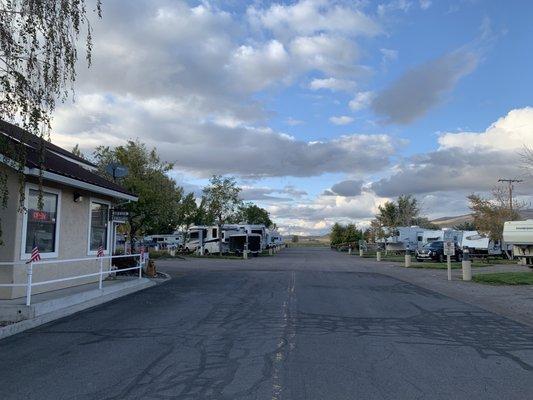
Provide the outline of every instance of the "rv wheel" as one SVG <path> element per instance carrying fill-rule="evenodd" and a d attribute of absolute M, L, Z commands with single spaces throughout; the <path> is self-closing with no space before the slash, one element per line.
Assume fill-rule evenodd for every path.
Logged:
<path fill-rule="evenodd" d="M 209 252 L 206 248 L 204 251 L 204 255 L 208 256 L 209 254 Z"/>

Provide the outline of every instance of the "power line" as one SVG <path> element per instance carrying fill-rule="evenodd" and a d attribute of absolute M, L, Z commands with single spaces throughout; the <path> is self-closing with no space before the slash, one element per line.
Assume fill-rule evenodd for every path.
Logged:
<path fill-rule="evenodd" d="M 513 183 L 519 183 L 523 182 L 523 180 L 515 179 L 499 179 L 498 182 L 506 182 L 508 183 L 509 193 L 509 207 L 511 212 L 513 209 L 513 202 L 512 198 L 513 194 Z"/>

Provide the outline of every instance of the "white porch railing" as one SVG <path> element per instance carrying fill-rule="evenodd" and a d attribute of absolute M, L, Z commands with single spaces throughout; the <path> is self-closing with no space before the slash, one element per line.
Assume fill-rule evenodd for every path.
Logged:
<path fill-rule="evenodd" d="M 29 306 L 31 302 L 32 287 L 90 277 L 99 276 L 99 289 L 102 290 L 104 275 L 108 276 L 113 273 L 134 270 L 138 270 L 138 277 L 142 279 L 142 269 L 146 261 L 147 254 L 145 252 L 144 257 L 140 254 L 122 255 L 69 259 L 63 259 L 59 260 L 55 259 L 37 261 L 29 263 L 23 261 L 9 262 L 0 262 L 0 267 L 10 266 L 17 267 L 26 266 L 26 283 L 18 283 L 4 284 L 0 283 L 0 287 L 26 287 L 26 305 Z M 97 261 L 99 264 L 99 272 L 91 273 L 44 281 L 33 282 L 33 270 L 35 266 L 50 264 L 58 264 L 67 263 L 82 262 L 85 261 Z M 104 260 L 123 258 L 132 258 L 138 258 L 136 266 L 127 268 L 123 268 L 116 270 L 109 269 L 104 271 Z"/>

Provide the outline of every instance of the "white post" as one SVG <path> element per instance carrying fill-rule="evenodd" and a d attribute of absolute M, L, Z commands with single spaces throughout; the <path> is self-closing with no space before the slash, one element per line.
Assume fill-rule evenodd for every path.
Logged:
<path fill-rule="evenodd" d="M 142 271 L 144 260 L 143 261 L 144 256 L 140 256 L 139 263 L 139 279 L 143 278 L 142 277 Z"/>
<path fill-rule="evenodd" d="M 363 257 L 364 253 L 363 249 L 361 247 L 359 250 L 359 256 L 362 257 Z"/>
<path fill-rule="evenodd" d="M 30 306 L 31 302 L 32 279 L 33 266 L 33 262 L 31 262 L 27 267 L 27 280 L 26 299 L 26 306 Z"/>
<path fill-rule="evenodd" d="M 102 290 L 103 282 L 103 257 L 99 257 L 99 274 L 100 272 L 99 279 L 99 289 Z"/>
<path fill-rule="evenodd" d="M 381 252 L 379 251 L 377 251 L 376 255 L 376 259 L 377 261 L 381 261 Z"/>
<path fill-rule="evenodd" d="M 271 246 L 269 249 L 269 255 L 273 255 L 273 249 Z"/>
<path fill-rule="evenodd" d="M 411 266 L 411 255 L 409 254 L 405 254 L 405 267 L 408 268 Z"/>
<path fill-rule="evenodd" d="M 471 261 L 469 260 L 465 261 L 464 259 L 462 262 L 462 266 L 463 280 L 466 281 L 471 281 L 472 277 L 471 266 Z"/>
<path fill-rule="evenodd" d="M 352 254 L 352 250 L 351 245 L 348 250 L 348 254 L 351 255 Z"/>
<path fill-rule="evenodd" d="M 243 259 L 248 259 L 248 245 L 249 244 L 245 243 L 243 253 Z"/>
<path fill-rule="evenodd" d="M 451 281 L 452 279 L 451 259 L 451 255 L 448 254 L 447 257 L 447 275 L 448 281 Z"/>

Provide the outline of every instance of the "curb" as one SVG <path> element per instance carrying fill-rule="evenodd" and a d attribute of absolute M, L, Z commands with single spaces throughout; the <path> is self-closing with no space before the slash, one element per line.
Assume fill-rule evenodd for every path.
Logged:
<path fill-rule="evenodd" d="M 0 340 L 36 327 L 90 308 L 116 299 L 154 286 L 160 283 L 154 280 L 148 280 L 138 285 L 126 287 L 120 290 L 77 304 L 29 319 L 14 323 L 0 328 Z M 167 280 L 162 281 L 166 282 Z"/>

